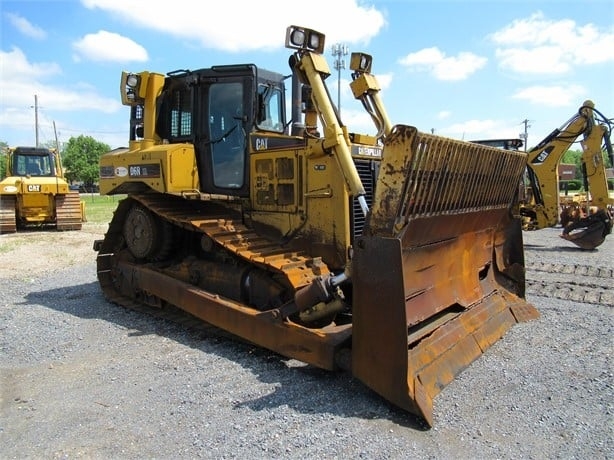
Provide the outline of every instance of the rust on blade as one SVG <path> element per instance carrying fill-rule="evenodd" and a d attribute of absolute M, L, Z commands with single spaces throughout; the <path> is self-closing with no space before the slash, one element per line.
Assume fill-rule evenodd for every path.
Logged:
<path fill-rule="evenodd" d="M 463 370 L 518 322 L 539 317 L 536 309 L 524 300 L 524 274 L 520 222 L 510 214 L 519 177 L 524 167 L 524 157 L 516 152 L 501 155 L 501 151 L 419 133 L 413 127 L 396 127 L 385 145 L 382 167 L 387 169 L 386 180 L 378 183 L 371 217 L 364 235 L 356 244 L 354 262 L 354 280 L 353 373 L 370 387 L 394 403 L 422 416 L 432 425 L 432 399 Z M 487 172 L 494 165 L 501 174 L 497 178 Z"/>

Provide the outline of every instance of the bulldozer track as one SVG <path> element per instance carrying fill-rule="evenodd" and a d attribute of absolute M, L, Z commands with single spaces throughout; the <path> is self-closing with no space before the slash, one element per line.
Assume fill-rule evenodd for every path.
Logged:
<path fill-rule="evenodd" d="M 16 200 L 15 196 L 2 196 L 0 199 L 0 234 L 8 233 L 12 233 L 16 232 L 16 217 L 15 212 Z"/>
<path fill-rule="evenodd" d="M 206 209 L 183 199 L 175 199 L 171 201 L 161 195 L 141 196 L 133 197 L 152 212 L 177 226 L 189 229 L 204 235 L 208 235 L 211 239 L 239 258 L 272 271 L 283 272 L 294 287 L 299 288 L 309 284 L 315 275 L 328 271 L 327 267 L 323 264 L 319 258 L 313 258 L 303 253 L 283 248 L 278 244 L 271 242 L 260 236 L 254 231 L 248 228 L 231 213 L 223 214 L 207 215 Z"/>
<path fill-rule="evenodd" d="M 110 265 L 107 271 L 107 266 L 112 260 L 108 257 L 98 257 L 99 281 L 104 294 L 107 301 L 124 308 L 140 313 L 145 314 L 163 321 L 167 321 L 181 326 L 187 330 L 204 334 L 205 336 L 221 339 L 227 339 L 247 343 L 245 340 L 213 325 L 193 316 L 189 313 L 173 305 L 166 303 L 161 307 L 155 307 L 143 304 L 119 293 L 115 289 L 110 272 Z"/>
<path fill-rule="evenodd" d="M 231 213 L 217 213 L 213 215 L 198 203 L 156 195 L 146 196 L 132 196 L 133 201 L 139 203 L 155 214 L 176 226 L 205 235 L 234 255 L 255 265 L 277 273 L 282 273 L 293 286 L 297 289 L 310 283 L 314 276 L 328 272 L 327 266 L 318 258 L 312 258 L 305 254 L 284 249 L 277 244 L 269 242 L 246 227 Z M 152 316 L 180 324 L 189 329 L 205 332 L 209 336 L 231 339 L 249 343 L 237 336 L 214 326 L 164 301 L 161 308 L 143 304 L 117 291 L 113 280 L 113 255 L 106 250 L 115 246 L 117 241 L 122 238 L 122 226 L 128 207 L 120 203 L 111 222 L 97 260 L 97 269 L 99 282 L 107 300 L 123 307 L 148 314 Z"/>
<path fill-rule="evenodd" d="M 597 267 L 588 265 L 545 263 L 534 263 L 526 266 L 526 285 L 528 294 L 578 302 L 614 307 L 614 269 L 606 267 Z"/>
<path fill-rule="evenodd" d="M 80 197 L 79 192 L 72 192 L 65 195 L 56 195 L 56 220 L 57 230 L 63 231 L 74 230 L 82 230 L 82 221 Z"/>

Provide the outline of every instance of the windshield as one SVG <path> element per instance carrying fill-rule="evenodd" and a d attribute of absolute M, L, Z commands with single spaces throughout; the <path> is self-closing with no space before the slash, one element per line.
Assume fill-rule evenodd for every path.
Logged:
<path fill-rule="evenodd" d="M 49 155 L 31 155 L 15 154 L 13 161 L 13 168 L 15 175 L 23 176 L 27 175 L 34 176 L 51 176 L 52 172 L 50 157 Z"/>

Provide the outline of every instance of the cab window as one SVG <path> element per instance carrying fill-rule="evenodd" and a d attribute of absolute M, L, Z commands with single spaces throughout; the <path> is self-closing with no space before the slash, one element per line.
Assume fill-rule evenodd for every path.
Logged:
<path fill-rule="evenodd" d="M 260 85 L 259 88 L 259 102 L 258 127 L 260 129 L 282 133 L 284 130 L 282 99 L 282 94 L 279 88 L 270 86 Z"/>
<path fill-rule="evenodd" d="M 230 83 L 218 83 L 211 85 L 209 95 L 209 128 L 212 164 L 213 168 L 213 182 L 216 187 L 237 189 L 243 187 L 245 155 L 245 141 L 243 103 L 243 87 L 241 83 L 234 82 Z"/>

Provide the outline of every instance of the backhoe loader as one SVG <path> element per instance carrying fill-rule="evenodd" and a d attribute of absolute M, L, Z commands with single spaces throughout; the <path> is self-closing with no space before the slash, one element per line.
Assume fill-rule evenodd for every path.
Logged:
<path fill-rule="evenodd" d="M 13 233 L 19 229 L 46 228 L 52 227 L 62 231 L 69 230 L 81 230 L 83 221 L 85 221 L 85 203 L 81 200 L 78 192 L 71 190 L 64 176 L 59 155 L 55 150 L 39 147 L 16 147 L 8 150 L 6 158 L 6 176 L 0 182 L 0 233 Z"/>
<path fill-rule="evenodd" d="M 611 122 L 597 111 L 593 102 L 588 100 L 582 104 L 577 113 L 559 128 L 555 130 L 528 152 L 527 165 L 527 176 L 528 180 L 527 197 L 520 205 L 520 213 L 523 217 L 523 230 L 536 230 L 555 226 L 560 222 L 563 227 L 561 237 L 583 249 L 592 250 L 601 245 L 612 230 L 614 206 L 614 200 L 609 196 L 604 151 L 609 157 L 610 163 L 614 164 L 613 152 L 610 138 Z M 584 204 L 572 201 L 562 202 L 559 190 L 559 176 L 558 167 L 564 154 L 579 137 L 582 149 L 582 175 L 587 198 Z"/>
<path fill-rule="evenodd" d="M 324 34 L 294 25 L 286 30 L 292 90 L 291 115 L 286 117 L 285 76 L 248 63 L 166 73 L 122 72 L 120 87 L 122 102 L 131 108 L 129 146 L 103 155 L 100 161 L 100 193 L 128 195 L 119 203 L 103 240 L 95 241 L 99 285 L 109 301 L 128 307 L 181 310 L 253 344 L 323 369 L 346 371 L 387 400 L 433 424 L 433 397 L 516 323 L 539 317 L 537 310 L 524 299 L 524 254 L 520 219 L 515 212 L 517 191 L 526 163 L 526 154 L 426 134 L 409 125 L 392 125 L 383 106 L 376 78 L 371 74 L 372 56 L 362 53 L 351 54 L 352 92 L 373 118 L 376 135 L 353 133 L 343 124 L 325 82 L 331 71 L 324 57 Z"/>

